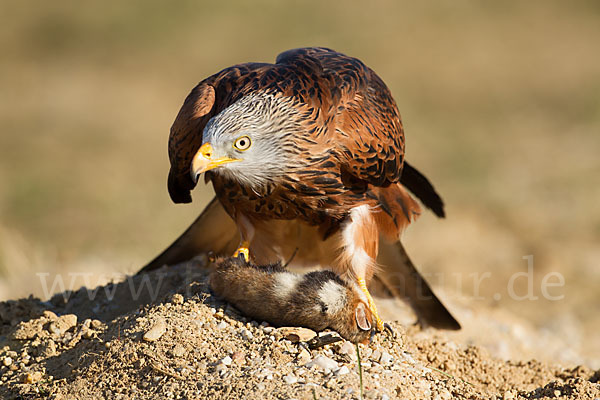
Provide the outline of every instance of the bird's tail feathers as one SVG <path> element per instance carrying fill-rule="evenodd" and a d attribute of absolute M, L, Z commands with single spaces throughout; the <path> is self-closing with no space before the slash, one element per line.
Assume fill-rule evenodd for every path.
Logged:
<path fill-rule="evenodd" d="M 405 161 L 400 180 L 400 182 L 418 198 L 422 202 L 424 206 L 430 209 L 437 216 L 441 218 L 445 218 L 444 202 L 433 186 L 425 176 L 411 165 Z"/>
<path fill-rule="evenodd" d="M 382 240 L 377 261 L 381 266 L 381 270 L 378 276 L 380 283 L 395 297 L 403 299 L 411 305 L 421 325 L 434 327 L 439 329 L 458 330 L 462 327 L 435 294 L 423 276 L 417 270 L 400 242 L 390 243 Z"/>

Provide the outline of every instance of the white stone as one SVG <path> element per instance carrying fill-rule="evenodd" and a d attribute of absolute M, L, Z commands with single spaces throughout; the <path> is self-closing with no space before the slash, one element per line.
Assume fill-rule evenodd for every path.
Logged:
<path fill-rule="evenodd" d="M 348 341 L 344 341 L 344 342 L 340 347 L 337 353 L 348 356 L 351 360 L 356 360 L 356 350 L 355 345 Z"/>
<path fill-rule="evenodd" d="M 229 356 L 225 356 L 221 361 L 221 363 L 226 366 L 227 366 L 231 365 L 232 361 L 232 358 Z"/>
<path fill-rule="evenodd" d="M 216 326 L 218 330 L 219 329 L 224 329 L 226 328 L 228 324 L 224 321 L 222 321 Z"/>
<path fill-rule="evenodd" d="M 309 367 L 316 366 L 324 370 L 333 370 L 337 368 L 338 367 L 338 363 L 336 361 L 329 358 L 325 356 L 318 356 L 312 361 L 306 364 L 306 367 L 311 368 Z"/>
<path fill-rule="evenodd" d="M 302 347 L 299 352 L 297 356 L 297 361 L 302 364 L 305 364 L 311 361 L 311 353 L 303 347 Z"/>
<path fill-rule="evenodd" d="M 447 389 L 443 389 L 436 397 L 437 398 L 440 400 L 450 400 L 452 399 L 452 395 Z"/>
<path fill-rule="evenodd" d="M 375 349 L 372 354 L 371 357 L 372 360 L 376 362 L 379 362 L 380 359 L 382 354 L 380 350 L 379 349 Z"/>
<path fill-rule="evenodd" d="M 393 361 L 393 357 L 388 353 L 384 351 L 381 355 L 380 360 L 379 359 L 380 364 L 385 365 L 389 364 Z"/>
<path fill-rule="evenodd" d="M 297 382 L 298 380 L 295 376 L 291 375 L 287 375 L 283 377 L 283 380 L 288 384 L 293 384 Z"/>
<path fill-rule="evenodd" d="M 243 329 L 241 332 L 241 336 L 244 340 L 249 341 L 253 339 L 253 335 L 251 331 L 247 329 Z"/>
<path fill-rule="evenodd" d="M 344 365 L 335 372 L 336 375 L 339 376 L 348 374 L 350 371 L 347 366 Z"/>
<path fill-rule="evenodd" d="M 156 321 L 156 323 L 144 334 L 143 338 L 144 340 L 149 342 L 153 342 L 159 339 L 166 331 L 166 324 L 165 319 L 161 318 Z"/>

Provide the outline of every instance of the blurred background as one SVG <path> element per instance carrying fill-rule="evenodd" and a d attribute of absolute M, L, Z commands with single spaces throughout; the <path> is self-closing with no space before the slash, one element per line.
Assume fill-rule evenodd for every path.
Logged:
<path fill-rule="evenodd" d="M 417 264 L 443 292 L 469 297 L 471 301 L 511 311 L 540 327 L 586 344 L 584 350 L 599 355 L 600 301 L 600 157 L 600 6 L 599 2 L 518 1 L 492 2 L 458 1 L 421 2 L 373 1 L 366 7 L 363 2 L 270 1 L 236 2 L 156 1 L 102 2 L 14 2 L 0 0 L 0 167 L 0 301 L 33 295 L 42 297 L 61 289 L 54 278 L 61 275 L 66 289 L 97 285 L 135 271 L 169 245 L 201 211 L 211 195 L 211 187 L 197 188 L 192 205 L 173 205 L 167 195 L 167 139 L 171 124 L 186 95 L 197 82 L 229 65 L 250 61 L 273 62 L 278 53 L 289 48 L 315 45 L 329 47 L 359 58 L 376 71 L 390 87 L 401 111 L 407 136 L 407 158 L 430 178 L 446 201 L 448 218 L 439 221 L 428 212 L 406 232 L 405 245 Z M 532 277 L 513 279 L 515 293 L 522 297 L 531 289 L 538 300 L 516 300 L 508 291 L 513 274 L 528 271 L 526 256 L 534 256 Z M 550 300 L 540 290 L 545 276 L 557 271 L 565 283 L 546 291 L 561 300 Z M 548 282 L 561 283 L 556 275 Z"/>

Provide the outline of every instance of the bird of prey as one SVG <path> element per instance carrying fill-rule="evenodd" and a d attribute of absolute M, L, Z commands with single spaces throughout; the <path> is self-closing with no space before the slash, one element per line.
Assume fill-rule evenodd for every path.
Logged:
<path fill-rule="evenodd" d="M 189 257 L 200 251 L 223 251 L 231 246 L 232 235 L 240 235 L 235 255 L 242 254 L 258 263 L 289 259 L 306 264 L 316 263 L 327 266 L 343 278 L 358 284 L 380 330 L 384 328 L 368 288 L 375 274 L 390 292 L 409 299 L 418 314 L 431 325 L 458 330 L 459 324 L 442 305 L 410 262 L 399 241 L 403 229 L 420 214 L 420 206 L 407 192 L 406 187 L 439 216 L 443 216 L 443 203 L 427 179 L 404 160 L 405 140 L 399 112 L 390 91 L 376 73 L 359 60 L 326 48 L 301 48 L 284 52 L 277 57 L 275 64 L 247 63 L 229 67 L 201 81 L 187 97 L 172 126 L 169 141 L 170 172 L 168 178 L 169 195 L 175 203 L 191 203 L 191 192 L 203 173 L 206 182 L 212 181 L 216 197 L 194 224 L 168 249 L 141 271 L 145 271 Z M 378 263 L 378 254 L 385 259 Z"/>

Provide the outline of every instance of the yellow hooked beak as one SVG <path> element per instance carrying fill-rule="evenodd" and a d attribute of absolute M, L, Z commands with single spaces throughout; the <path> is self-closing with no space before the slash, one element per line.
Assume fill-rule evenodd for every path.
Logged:
<path fill-rule="evenodd" d="M 210 143 L 204 143 L 200 148 L 193 158 L 190 171 L 193 182 L 196 182 L 201 174 L 209 170 L 211 170 L 225 164 L 242 160 L 238 159 L 234 159 L 227 157 L 218 158 L 218 159 L 213 158 L 214 154 L 212 147 Z"/>

